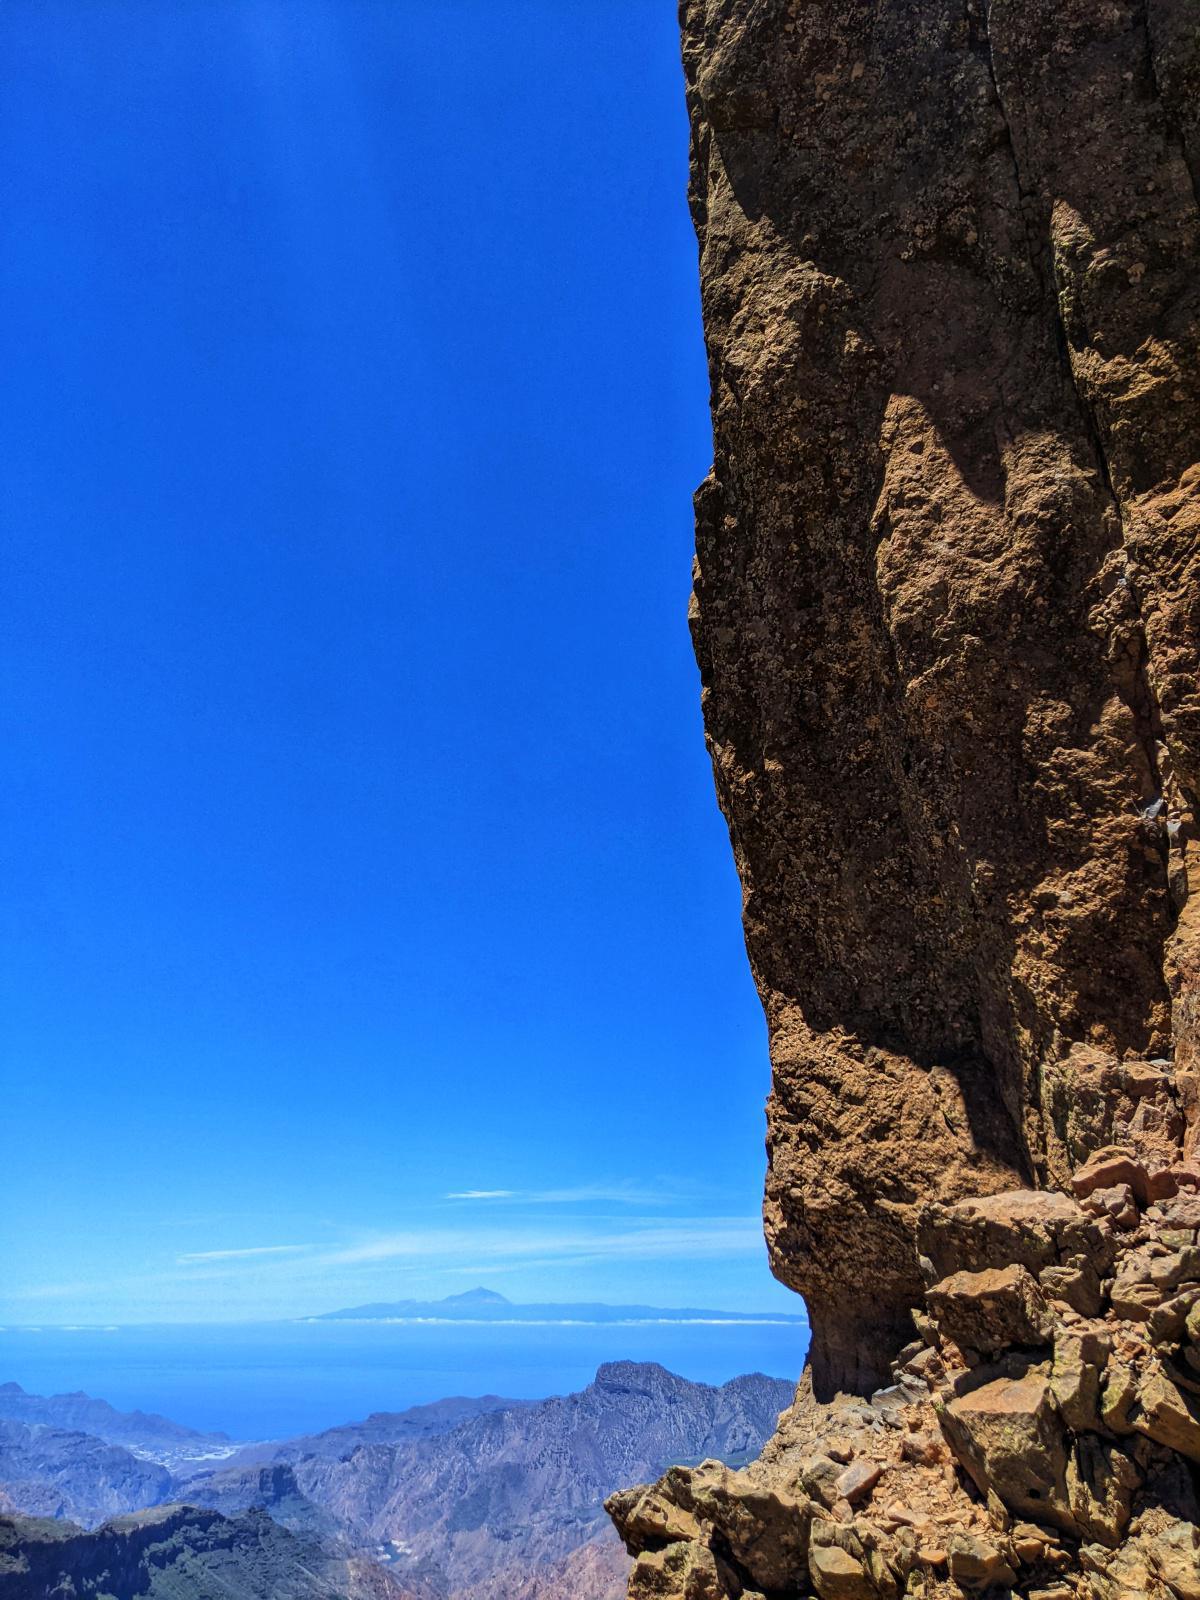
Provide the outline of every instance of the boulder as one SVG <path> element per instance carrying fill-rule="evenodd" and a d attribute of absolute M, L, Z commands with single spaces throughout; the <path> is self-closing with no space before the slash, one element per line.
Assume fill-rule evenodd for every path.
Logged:
<path fill-rule="evenodd" d="M 1055 1331 L 1054 1354 L 1050 1378 L 1051 1390 L 1063 1421 L 1076 1431 L 1099 1427 L 1099 1400 L 1102 1375 L 1112 1349 L 1111 1335 L 1101 1326 L 1069 1327 L 1061 1324 Z"/>
<path fill-rule="evenodd" d="M 1177 1600 L 1200 1600 L 1200 1532 L 1195 1523 L 1179 1520 L 1143 1538 L 1149 1565 L 1161 1581 L 1167 1585 Z"/>
<path fill-rule="evenodd" d="M 1049 1298 L 1063 1303 L 1082 1316 L 1093 1317 L 1100 1315 L 1103 1305 L 1103 1295 L 1100 1277 L 1091 1260 L 1081 1254 L 1068 1258 L 1067 1265 L 1044 1267 L 1038 1275 L 1039 1284 Z"/>
<path fill-rule="evenodd" d="M 1131 1457 L 1092 1434 L 1083 1434 L 1076 1439 L 1067 1465 L 1067 1495 L 1072 1515 L 1085 1536 L 1108 1546 L 1115 1546 L 1124 1534 L 1130 1521 L 1134 1494 L 1141 1482 L 1141 1476 Z"/>
<path fill-rule="evenodd" d="M 1137 1405 L 1137 1380 L 1134 1372 L 1125 1362 L 1109 1361 L 1102 1387 L 1100 1410 L 1101 1421 L 1106 1428 L 1119 1435 L 1133 1431 L 1132 1418 Z"/>
<path fill-rule="evenodd" d="M 806 1494 L 827 1507 L 832 1507 L 839 1497 L 838 1484 L 843 1469 L 840 1464 L 824 1454 L 815 1454 L 801 1460 L 797 1468 L 797 1477 Z"/>
<path fill-rule="evenodd" d="M 605 1501 L 605 1507 L 629 1553 L 635 1555 L 648 1548 L 671 1542 L 699 1538 L 700 1530 L 696 1518 L 662 1493 L 657 1485 L 637 1487 L 615 1493 Z"/>
<path fill-rule="evenodd" d="M 1177 1289 L 1185 1285 L 1200 1285 L 1200 1250 L 1194 1244 L 1172 1249 L 1168 1254 L 1155 1257 L 1151 1260 L 1149 1270 L 1150 1280 L 1155 1286 L 1168 1291 Z"/>
<path fill-rule="evenodd" d="M 1127 1231 L 1135 1229 L 1138 1225 L 1139 1215 L 1133 1191 L 1127 1183 L 1111 1187 L 1094 1189 L 1083 1201 L 1084 1209 L 1097 1217 L 1108 1217 L 1117 1228 Z"/>
<path fill-rule="evenodd" d="M 660 1551 L 647 1551 L 638 1556 L 629 1580 L 628 1600 L 729 1600 L 737 1590 L 727 1585 L 713 1553 L 704 1545 L 692 1542 L 677 1542 Z"/>
<path fill-rule="evenodd" d="M 797 1584 L 806 1569 L 812 1502 L 778 1488 L 758 1485 L 744 1474 L 712 1461 L 695 1468 L 673 1467 L 662 1481 L 668 1497 L 701 1523 L 719 1533 L 722 1547 L 759 1588 L 781 1591 Z"/>
<path fill-rule="evenodd" d="M 1081 1256 L 1102 1276 L 1112 1268 L 1113 1244 L 1099 1221 L 1087 1215 L 1075 1199 L 1053 1190 L 1012 1190 L 963 1200 L 951 1205 L 928 1204 L 921 1212 L 917 1244 L 939 1279 L 963 1270 L 976 1271 L 1019 1264 L 1035 1275 L 1047 1267 L 1065 1265 L 1072 1257 Z"/>
<path fill-rule="evenodd" d="M 1200 1419 L 1196 1402 L 1171 1379 L 1160 1361 L 1154 1360 L 1138 1379 L 1136 1389 L 1136 1403 L 1131 1414 L 1131 1424 L 1135 1430 L 1196 1462 L 1200 1462 Z"/>
<path fill-rule="evenodd" d="M 947 1555 L 950 1574 L 959 1585 L 970 1590 L 989 1588 L 994 1585 L 1008 1585 L 1015 1581 L 1016 1573 L 997 1546 L 990 1541 L 968 1533 L 954 1533 L 947 1540 Z"/>
<path fill-rule="evenodd" d="M 1185 1336 L 1191 1337 L 1191 1325 L 1200 1326 L 1200 1289 L 1189 1289 L 1165 1301 L 1153 1310 L 1149 1318 L 1147 1331 L 1153 1343 L 1158 1346 L 1172 1348 L 1177 1346 Z"/>
<path fill-rule="evenodd" d="M 809 1554 L 809 1568 L 812 1584 L 821 1600 L 877 1600 L 878 1592 L 865 1561 L 836 1544 L 811 1547 Z"/>
<path fill-rule="evenodd" d="M 1107 1190 L 1127 1186 L 1141 1205 L 1148 1204 L 1147 1183 L 1148 1177 L 1145 1165 L 1128 1149 L 1110 1146 L 1096 1151 L 1071 1179 L 1071 1186 L 1077 1198 L 1083 1200 L 1097 1190 Z"/>
<path fill-rule="evenodd" d="M 865 1459 L 859 1459 L 847 1467 L 836 1482 L 838 1496 L 852 1506 L 869 1495 L 883 1474 L 883 1467 L 878 1463 Z"/>
<path fill-rule="evenodd" d="M 1047 1374 L 1036 1368 L 1022 1378 L 995 1378 L 937 1408 L 942 1428 L 953 1451 L 984 1496 L 993 1488 L 1008 1509 L 1075 1532 L 1076 1524 L 1068 1500 L 1066 1482 L 1067 1449 L 1063 1430 Z"/>
<path fill-rule="evenodd" d="M 1023 1266 L 1015 1262 L 1005 1267 L 953 1273 L 927 1291 L 926 1303 L 942 1334 L 961 1348 L 992 1354 L 1013 1346 L 1036 1346 L 1050 1340 L 1054 1322 L 1036 1278 Z"/>

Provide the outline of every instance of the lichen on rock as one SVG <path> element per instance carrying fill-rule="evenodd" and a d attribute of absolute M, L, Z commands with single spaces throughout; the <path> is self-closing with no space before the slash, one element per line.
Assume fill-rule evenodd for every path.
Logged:
<path fill-rule="evenodd" d="M 1194 1473 L 1200 1458 L 1200 919 L 1193 888 L 1200 755 L 1200 27 L 1190 0 L 683 0 L 681 14 L 715 459 L 696 497 L 697 550 L 692 615 L 709 751 L 743 889 L 746 945 L 767 1018 L 772 1062 L 765 1224 L 773 1271 L 808 1300 L 814 1344 L 797 1402 L 759 1463 L 722 1479 L 722 1505 L 668 1474 L 641 1513 L 613 1505 L 648 1594 L 675 1595 L 664 1574 L 678 1568 L 698 1595 L 933 1596 L 985 1592 L 1108 1600 L 1200 1594 Z"/>

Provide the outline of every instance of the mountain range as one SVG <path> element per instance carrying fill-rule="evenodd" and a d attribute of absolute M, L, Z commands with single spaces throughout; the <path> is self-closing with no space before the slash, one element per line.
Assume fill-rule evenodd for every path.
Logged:
<path fill-rule="evenodd" d="M 127 1414 L 93 1401 L 90 1416 L 123 1444 L 56 1424 L 79 1414 L 88 1396 L 31 1397 L 9 1385 L 0 1394 L 9 1408 L 47 1421 L 0 1421 L 0 1512 L 51 1514 L 83 1525 L 62 1536 L 65 1522 L 40 1523 L 31 1534 L 30 1572 L 60 1565 L 60 1576 L 92 1560 L 132 1572 L 144 1559 L 155 1569 L 157 1588 L 127 1590 L 130 1595 L 199 1597 L 209 1589 L 169 1587 L 182 1572 L 199 1572 L 211 1587 L 220 1572 L 238 1573 L 238 1595 L 317 1597 L 330 1593 L 409 1600 L 614 1600 L 622 1591 L 628 1563 L 603 1511 L 603 1499 L 616 1488 L 653 1477 L 668 1464 L 716 1455 L 735 1462 L 754 1456 L 793 1396 L 791 1383 L 754 1374 L 715 1387 L 683 1379 L 653 1363 L 606 1363 L 582 1391 L 537 1402 L 461 1397 L 397 1413 L 382 1413 L 317 1434 L 257 1445 L 223 1444 L 224 1456 L 171 1472 L 160 1458 L 181 1445 L 152 1417 L 139 1440 Z M 317 1588 L 252 1587 L 294 1558 L 303 1562 Z M 125 1516 L 139 1501 L 160 1507 L 158 1520 Z M 44 1592 L 3 1588 L 3 1540 L 0 1536 L 0 1598 Z M 199 1453 L 215 1436 L 197 1435 L 185 1444 Z M 10 1524 L 9 1549 L 25 1546 Z"/>
<path fill-rule="evenodd" d="M 433 1302 L 409 1300 L 378 1302 L 322 1313 L 304 1320 L 316 1321 L 339 1320 L 374 1321 L 440 1320 L 470 1322 L 573 1322 L 602 1324 L 627 1322 L 782 1323 L 807 1326 L 805 1315 L 792 1313 L 757 1313 L 694 1308 L 666 1308 L 641 1305 L 615 1305 L 592 1302 L 514 1303 L 495 1291 L 477 1288 Z"/>

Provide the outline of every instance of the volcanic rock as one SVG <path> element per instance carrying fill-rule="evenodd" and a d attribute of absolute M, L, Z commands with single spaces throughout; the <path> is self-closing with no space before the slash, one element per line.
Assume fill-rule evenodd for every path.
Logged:
<path fill-rule="evenodd" d="M 795 1403 L 746 1479 L 807 1500 L 809 1552 L 779 1593 L 948 1599 L 981 1584 L 1044 1600 L 1181 1600 L 1198 1586 L 1193 1468 L 1200 1417 L 1200 1273 L 1200 900 L 1195 896 L 1200 745 L 1200 38 L 1188 0 L 683 0 L 681 14 L 714 434 L 714 466 L 697 493 L 693 624 L 708 748 L 743 890 L 745 941 L 768 1023 L 772 1070 L 764 1222 L 773 1271 L 808 1300 L 814 1348 Z M 887 1493 L 854 1507 L 839 1490 L 833 1438 L 884 1470 Z M 722 1536 L 702 1521 L 697 1545 L 723 1560 Z"/>
<path fill-rule="evenodd" d="M 992 1354 L 1012 1346 L 1033 1346 L 1045 1342 L 1053 1326 L 1044 1297 L 1036 1279 L 1019 1263 L 1004 1267 L 957 1273 L 933 1286 L 927 1293 L 927 1304 L 942 1333 L 961 1348 Z"/>

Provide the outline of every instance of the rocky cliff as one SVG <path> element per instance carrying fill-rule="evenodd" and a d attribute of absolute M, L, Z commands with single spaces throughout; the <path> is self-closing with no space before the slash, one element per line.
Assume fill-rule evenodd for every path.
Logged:
<path fill-rule="evenodd" d="M 1200 14 L 1188 0 L 688 0 L 681 14 L 714 429 L 714 467 L 698 493 L 693 625 L 715 781 L 743 883 L 746 943 L 769 1023 L 772 1063 L 765 1225 L 775 1273 L 807 1297 L 815 1338 L 805 1394 L 762 1466 L 746 1476 L 672 1479 L 656 1499 L 616 1504 L 646 1594 L 955 1592 L 998 1584 L 1026 1592 L 1199 1595 L 1192 1492 L 1197 1362 L 1187 1319 L 1200 1279 L 1194 1248 L 1200 1011 L 1200 913 L 1189 896 L 1200 767 L 1200 367 Z M 1073 1364 L 1108 1402 L 1079 1402 L 1051 1383 Z M 1080 1557 L 1085 1546 L 1117 1552 L 1178 1526 L 1160 1555 Z M 1070 1472 L 1113 1511 L 1104 1524 L 1071 1501 Z M 986 1543 L 993 1554 L 948 1561 L 946 1528 Z M 835 1417 L 819 1402 L 885 1385 L 883 1408 L 843 1399 Z M 880 1494 L 917 1522 L 867 1516 Z M 922 1517 L 947 1519 L 939 1537 L 910 1536 Z M 824 1460 L 822 1488 L 797 1463 Z M 758 1536 L 773 1554 L 743 1561 Z"/>

